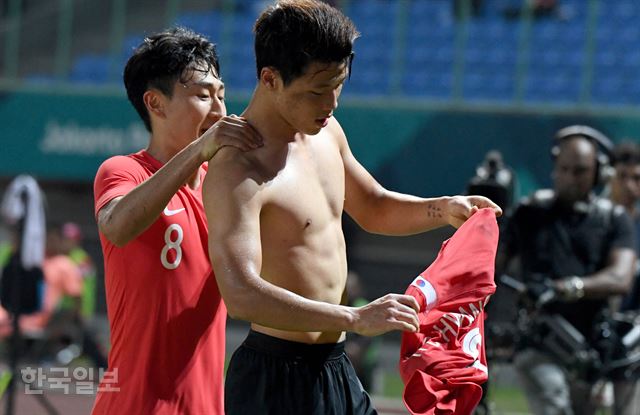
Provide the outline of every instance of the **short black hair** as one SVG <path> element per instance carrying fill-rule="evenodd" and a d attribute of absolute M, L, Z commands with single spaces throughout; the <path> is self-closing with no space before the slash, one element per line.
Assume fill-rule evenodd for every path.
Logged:
<path fill-rule="evenodd" d="M 353 55 L 353 44 L 359 35 L 352 21 L 337 9 L 323 2 L 314 0 L 282 0 L 267 8 L 259 17 L 254 25 L 257 74 L 258 78 L 263 67 L 272 67 L 278 71 L 285 85 L 303 74 L 309 64 L 313 62 L 332 63 L 346 62 L 350 65 Z"/>
<path fill-rule="evenodd" d="M 614 166 L 618 164 L 640 164 L 640 144 L 628 139 L 621 142 L 615 146 L 613 150 L 612 163 Z"/>
<path fill-rule="evenodd" d="M 176 27 L 147 37 L 135 50 L 127 62 L 124 71 L 123 78 L 128 98 L 143 121 L 147 130 L 151 131 L 150 117 L 143 101 L 143 94 L 151 88 L 156 88 L 170 98 L 176 81 L 185 82 L 189 80 L 184 78 L 190 70 L 207 73 L 213 68 L 219 78 L 220 72 L 218 57 L 214 45 L 203 36 L 182 27 Z"/>

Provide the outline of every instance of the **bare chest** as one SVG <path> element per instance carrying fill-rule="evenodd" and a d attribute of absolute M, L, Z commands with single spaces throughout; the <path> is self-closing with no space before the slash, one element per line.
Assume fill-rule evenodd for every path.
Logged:
<path fill-rule="evenodd" d="M 279 233 L 289 229 L 294 232 L 301 230 L 313 232 L 321 230 L 341 216 L 344 203 L 345 182 L 343 162 L 337 147 L 332 147 L 332 143 L 321 143 L 312 145 L 295 147 L 289 152 L 283 168 L 274 178 L 268 187 L 266 202 L 263 206 L 261 223 L 269 223 L 278 227 Z"/>

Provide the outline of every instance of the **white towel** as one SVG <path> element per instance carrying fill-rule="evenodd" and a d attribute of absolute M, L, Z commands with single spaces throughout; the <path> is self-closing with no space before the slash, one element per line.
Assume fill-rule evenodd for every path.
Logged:
<path fill-rule="evenodd" d="M 4 195 L 1 207 L 1 212 L 4 219 L 11 225 L 17 224 L 19 220 L 24 219 L 24 223 L 23 232 L 21 236 L 21 262 L 24 268 L 28 270 L 34 267 L 41 267 L 44 257 L 45 240 L 46 236 L 44 207 L 42 193 L 36 181 L 33 177 L 26 175 L 20 175 L 12 181 Z M 21 195 L 26 192 L 26 205 Z"/>

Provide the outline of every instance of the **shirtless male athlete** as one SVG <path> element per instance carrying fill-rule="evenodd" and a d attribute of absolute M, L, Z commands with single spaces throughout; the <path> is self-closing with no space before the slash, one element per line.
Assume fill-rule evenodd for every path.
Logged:
<path fill-rule="evenodd" d="M 343 209 L 366 231 L 390 235 L 414 234 L 449 224 L 459 226 L 481 207 L 491 207 L 500 215 L 499 207 L 486 198 L 457 196 L 427 199 L 386 191 L 353 157 L 341 127 L 333 116 L 342 87 L 349 75 L 353 43 L 358 34 L 352 22 L 335 8 L 315 0 L 288 0 L 265 9 L 254 26 L 258 84 L 243 116 L 264 139 L 264 146 L 248 153 L 224 147 L 212 161 L 203 189 L 209 229 L 209 250 L 218 285 L 231 317 L 252 322 L 251 331 L 230 362 L 225 385 L 225 407 L 228 414 L 317 414 L 376 413 L 344 353 L 345 330 L 371 336 L 394 330 L 416 331 L 419 325 L 416 312 L 418 305 L 413 297 L 391 293 L 361 307 L 346 307 L 347 262 L 341 220 Z"/>

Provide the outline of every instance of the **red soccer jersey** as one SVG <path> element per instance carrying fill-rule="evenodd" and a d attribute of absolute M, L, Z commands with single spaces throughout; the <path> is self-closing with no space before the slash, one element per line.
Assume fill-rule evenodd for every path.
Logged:
<path fill-rule="evenodd" d="M 400 373 L 405 385 L 403 399 L 411 414 L 430 415 L 470 415 L 482 396 L 480 384 L 486 382 L 488 374 L 484 345 L 484 307 L 490 295 L 495 292 L 494 276 L 495 258 L 498 240 L 498 229 L 493 209 L 482 209 L 465 222 L 449 240 L 445 241 L 435 261 L 412 282 L 405 293 L 415 297 L 420 305 L 419 320 L 421 330 L 417 333 L 404 332 L 402 338 L 400 362 Z"/>
<path fill-rule="evenodd" d="M 223 370 L 225 351 L 225 337 L 226 309 L 220 295 L 208 257 L 208 231 L 202 200 L 202 189 L 193 190 L 184 184 L 172 198 L 160 216 L 147 230 L 123 247 L 116 246 L 100 235 L 104 257 L 107 306 L 111 335 L 111 350 L 109 354 L 109 371 L 102 380 L 92 414 L 223 414 Z M 98 171 L 94 185 L 96 215 L 113 198 L 124 195 L 153 175 L 162 165 L 144 150 L 132 155 L 113 157 L 104 162 Z M 204 165 L 199 172 L 202 180 L 207 170 Z"/>

